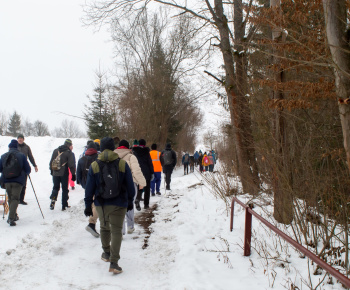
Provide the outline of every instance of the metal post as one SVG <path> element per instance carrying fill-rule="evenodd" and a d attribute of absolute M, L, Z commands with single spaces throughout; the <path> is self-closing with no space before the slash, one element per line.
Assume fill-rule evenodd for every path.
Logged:
<path fill-rule="evenodd" d="M 249 211 L 250 208 L 248 207 L 244 210 L 246 210 L 245 219 L 245 225 L 244 244 L 244 256 L 250 256 L 251 252 L 251 240 L 252 222 L 252 215 Z"/>
<path fill-rule="evenodd" d="M 231 233 L 233 229 L 233 225 L 234 209 L 234 205 L 235 197 L 233 197 L 231 205 L 231 212 L 230 227 L 230 228 Z"/>

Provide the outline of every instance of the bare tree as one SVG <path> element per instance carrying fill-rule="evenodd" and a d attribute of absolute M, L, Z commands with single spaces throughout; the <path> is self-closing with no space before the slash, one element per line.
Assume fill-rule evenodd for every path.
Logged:
<path fill-rule="evenodd" d="M 6 135 L 9 121 L 9 117 L 8 113 L 0 111 L 0 135 Z"/>
<path fill-rule="evenodd" d="M 55 128 L 51 133 L 51 135 L 57 138 L 80 138 L 85 137 L 83 132 L 79 129 L 79 125 L 74 121 L 68 121 L 66 118 L 63 122 L 62 120 L 61 126 L 59 128 Z"/>
<path fill-rule="evenodd" d="M 33 135 L 36 136 L 50 136 L 49 129 L 48 130 L 48 125 L 43 122 L 39 120 L 36 120 L 33 125 Z"/>
<path fill-rule="evenodd" d="M 33 125 L 29 119 L 27 117 L 22 123 L 21 128 L 22 132 L 24 135 L 25 136 L 32 136 L 33 134 Z"/>

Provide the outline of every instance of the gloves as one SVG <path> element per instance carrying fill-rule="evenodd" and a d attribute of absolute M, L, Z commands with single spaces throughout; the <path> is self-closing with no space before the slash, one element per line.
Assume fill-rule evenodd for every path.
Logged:
<path fill-rule="evenodd" d="M 76 181 L 76 175 L 72 175 L 72 176 L 71 180 L 74 181 Z"/>
<path fill-rule="evenodd" d="M 127 209 L 127 211 L 129 211 L 133 210 L 133 203 L 129 203 Z"/>
<path fill-rule="evenodd" d="M 93 216 L 92 207 L 91 206 L 86 208 L 85 208 L 84 212 L 85 216 L 90 217 L 88 216 Z"/>
<path fill-rule="evenodd" d="M 153 181 L 155 177 L 153 173 L 151 176 L 151 181 Z"/>

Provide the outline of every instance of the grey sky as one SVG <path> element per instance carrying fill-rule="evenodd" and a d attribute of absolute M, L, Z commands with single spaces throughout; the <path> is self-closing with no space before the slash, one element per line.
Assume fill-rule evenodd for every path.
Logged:
<path fill-rule="evenodd" d="M 11 113 L 16 109 L 23 117 L 27 117 L 33 122 L 38 119 L 48 124 L 51 130 L 60 125 L 65 116 L 53 113 L 59 111 L 74 115 L 82 115 L 83 104 L 87 102 L 86 95 L 92 93 L 95 80 L 95 72 L 100 66 L 103 71 L 112 68 L 112 45 L 109 41 L 109 34 L 105 31 L 94 33 L 92 28 L 83 27 L 80 19 L 83 15 L 81 4 L 83 4 L 85 0 L 0 0 L 0 101 L 0 111 Z M 83 122 L 78 123 L 84 128 Z"/>

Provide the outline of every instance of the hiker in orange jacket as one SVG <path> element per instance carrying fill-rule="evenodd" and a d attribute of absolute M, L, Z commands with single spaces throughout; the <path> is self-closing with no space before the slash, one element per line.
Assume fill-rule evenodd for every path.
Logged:
<path fill-rule="evenodd" d="M 155 196 L 155 190 L 157 195 L 161 195 L 160 190 L 161 178 L 162 166 L 160 160 L 160 158 L 161 152 L 157 151 L 157 146 L 156 144 L 152 144 L 150 154 L 152 160 L 154 171 L 154 178 L 151 182 L 151 192 L 152 196 Z"/>

